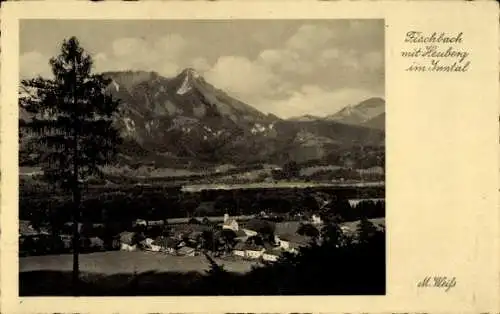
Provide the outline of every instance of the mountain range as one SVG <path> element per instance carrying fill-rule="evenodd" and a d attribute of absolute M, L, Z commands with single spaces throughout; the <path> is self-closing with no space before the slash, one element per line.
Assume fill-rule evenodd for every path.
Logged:
<path fill-rule="evenodd" d="M 365 100 L 356 105 L 348 105 L 336 113 L 332 115 L 321 117 L 310 115 L 305 115 L 288 119 L 291 121 L 333 121 L 345 124 L 360 126 L 382 130 L 385 130 L 385 103 L 384 99 L 378 97 L 374 97 Z"/>
<path fill-rule="evenodd" d="M 193 69 L 187 68 L 173 78 L 166 78 L 154 72 L 134 71 L 106 72 L 102 75 L 112 80 L 106 91 L 122 101 L 119 111 L 115 118 L 115 123 L 124 139 L 124 144 L 120 149 L 120 163 L 145 163 L 150 162 L 172 165 L 236 163 L 245 164 L 257 162 L 282 163 L 289 160 L 302 161 L 322 159 L 339 147 L 347 147 L 355 145 L 384 147 L 385 102 L 380 98 L 370 98 L 355 106 L 347 106 L 336 114 L 325 117 L 305 116 L 285 120 L 271 114 L 265 114 L 212 85 Z M 20 119 L 29 119 L 26 113 L 21 111 Z"/>

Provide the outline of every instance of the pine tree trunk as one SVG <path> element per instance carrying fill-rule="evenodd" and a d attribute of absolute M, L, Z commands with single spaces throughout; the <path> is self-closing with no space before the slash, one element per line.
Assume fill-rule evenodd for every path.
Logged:
<path fill-rule="evenodd" d="M 73 194 L 73 220 L 73 273 L 72 271 L 73 279 L 73 284 L 74 290 L 73 294 L 76 296 L 80 294 L 79 287 L 79 262 L 80 240 L 79 228 L 80 204 L 80 192 L 78 186 L 78 181 L 77 185 L 74 189 Z"/>

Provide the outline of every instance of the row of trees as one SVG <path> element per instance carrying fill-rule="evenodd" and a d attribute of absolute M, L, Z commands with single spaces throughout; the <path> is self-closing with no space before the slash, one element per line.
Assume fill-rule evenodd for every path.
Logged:
<path fill-rule="evenodd" d="M 320 170 L 310 174 L 306 175 L 301 174 L 301 169 L 311 166 L 317 166 L 324 163 L 320 160 L 299 164 L 293 160 L 284 164 L 282 170 L 273 170 L 271 173 L 273 180 L 297 179 L 306 180 L 337 180 L 341 179 L 363 181 L 384 180 L 384 173 L 363 173 L 355 169 L 365 169 L 377 167 L 385 170 L 385 153 L 383 152 L 369 150 L 366 155 L 359 156 L 354 149 L 354 152 L 344 152 L 343 154 L 339 152 L 333 153 L 329 156 L 330 159 L 326 165 L 339 165 L 340 169 L 324 170 Z M 343 157 L 338 157 L 338 154 L 342 154 Z M 362 153 L 364 150 L 360 149 Z"/>
<path fill-rule="evenodd" d="M 109 223 L 119 222 L 129 224 L 136 219 L 157 220 L 184 217 L 202 217 L 221 216 L 228 212 L 231 216 L 240 215 L 259 214 L 264 211 L 276 220 L 293 220 L 296 215 L 311 216 L 312 214 L 337 215 L 345 221 L 357 220 L 364 215 L 370 218 L 385 217 L 385 201 L 362 201 L 355 206 L 351 206 L 347 200 L 343 199 L 334 200 L 326 205 L 322 205 L 311 195 L 283 196 L 267 197 L 247 195 L 242 195 L 235 199 L 231 196 L 220 196 L 213 202 L 202 203 L 199 197 L 178 197 L 162 194 L 164 193 L 142 194 L 115 193 L 84 200 L 80 205 L 82 222 Z M 71 220 L 71 211 L 73 204 L 70 200 L 66 199 L 31 197 L 21 197 L 19 217 L 23 220 L 29 220 L 36 226 L 48 225 L 56 229 Z"/>

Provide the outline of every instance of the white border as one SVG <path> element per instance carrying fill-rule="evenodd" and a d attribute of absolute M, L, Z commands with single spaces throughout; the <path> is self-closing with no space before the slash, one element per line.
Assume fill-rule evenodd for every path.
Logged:
<path fill-rule="evenodd" d="M 7 312 L 168 312 L 402 312 L 490 312 L 498 309 L 500 292 L 498 282 L 498 254 L 492 254 L 498 247 L 498 46 L 498 9 L 494 2 L 331 2 L 289 1 L 267 2 L 262 1 L 234 2 L 144 2 L 122 3 L 114 2 L 50 2 L 8 2 L 2 4 L 2 104 L 1 108 L 2 232 L 1 276 L 2 308 Z M 282 19 L 383 18 L 386 22 L 387 167 L 388 293 L 385 297 L 208 297 L 202 298 L 180 297 L 88 298 L 17 298 L 17 291 L 17 131 L 18 33 L 18 22 L 20 18 L 113 19 Z M 402 34 L 415 27 L 427 30 L 464 31 L 473 54 L 474 69 L 462 76 L 409 75 L 401 70 L 403 60 L 399 56 Z M 443 272 L 458 276 L 460 285 L 449 293 L 417 290 L 414 283 L 425 274 Z M 449 110 L 441 110 L 442 103 L 448 100 L 454 101 Z M 460 114 L 467 122 L 445 115 L 450 112 Z M 448 138 L 440 135 L 444 132 L 449 132 Z"/>

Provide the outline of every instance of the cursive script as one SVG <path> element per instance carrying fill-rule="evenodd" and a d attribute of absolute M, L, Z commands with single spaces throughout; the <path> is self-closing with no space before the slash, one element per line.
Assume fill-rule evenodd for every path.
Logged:
<path fill-rule="evenodd" d="M 407 59 L 411 60 L 405 70 L 411 72 L 467 72 L 470 68 L 471 64 L 470 60 L 470 52 L 463 48 L 464 36 L 463 32 L 451 34 L 444 32 L 439 32 L 426 33 L 419 31 L 408 31 L 405 36 L 404 42 L 407 48 L 401 51 L 401 56 Z"/>
<path fill-rule="evenodd" d="M 437 32 L 433 32 L 431 35 L 427 35 L 422 32 L 416 31 L 409 31 L 406 35 L 405 42 L 416 43 L 462 43 L 463 37 L 463 33 L 461 32 L 455 35 L 451 36 L 442 31 L 438 36 Z"/>
<path fill-rule="evenodd" d="M 456 277 L 438 276 L 427 276 L 417 283 L 417 287 L 422 288 L 442 288 L 446 292 L 453 288 L 457 285 Z"/>

